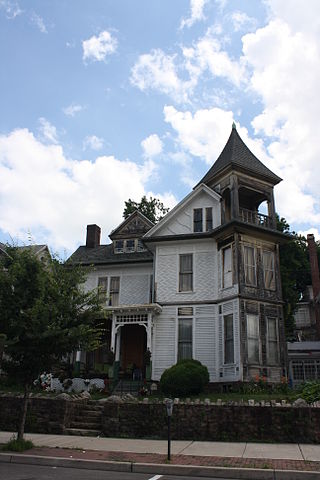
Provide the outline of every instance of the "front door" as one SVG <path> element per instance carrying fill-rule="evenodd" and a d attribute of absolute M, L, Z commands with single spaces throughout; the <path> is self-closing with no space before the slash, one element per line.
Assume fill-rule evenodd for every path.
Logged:
<path fill-rule="evenodd" d="M 132 371 L 133 366 L 142 370 L 143 372 L 144 364 L 144 354 L 146 350 L 146 346 L 147 340 L 146 331 L 144 327 L 140 325 L 126 325 L 122 327 L 121 336 L 121 366 L 123 371 L 129 373 Z"/>

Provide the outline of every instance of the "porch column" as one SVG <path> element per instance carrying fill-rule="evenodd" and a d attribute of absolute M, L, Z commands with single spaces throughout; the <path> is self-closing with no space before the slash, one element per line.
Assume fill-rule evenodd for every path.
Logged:
<path fill-rule="evenodd" d="M 116 317 L 114 313 L 112 316 L 112 324 L 111 341 L 111 346 L 110 344 L 111 352 L 112 350 L 115 354 L 115 339 L 116 335 L 115 326 Z"/>
<path fill-rule="evenodd" d="M 147 334 L 147 349 L 149 349 L 151 353 L 152 351 L 152 313 L 148 313 L 148 317 Z"/>
<path fill-rule="evenodd" d="M 120 354 L 121 336 L 121 327 L 118 327 L 116 335 L 116 346 L 115 357 L 115 361 L 118 362 L 120 361 Z"/>

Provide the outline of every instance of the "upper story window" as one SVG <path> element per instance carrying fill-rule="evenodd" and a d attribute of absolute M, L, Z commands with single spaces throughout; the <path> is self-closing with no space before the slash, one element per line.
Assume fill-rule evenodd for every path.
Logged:
<path fill-rule="evenodd" d="M 114 252 L 117 253 L 123 253 L 124 249 L 124 240 L 116 240 L 114 246 Z"/>
<path fill-rule="evenodd" d="M 183 254 L 179 256 L 179 292 L 185 292 L 193 290 L 193 254 Z"/>
<path fill-rule="evenodd" d="M 222 288 L 227 288 L 232 286 L 233 282 L 232 260 L 232 248 L 233 247 L 229 246 L 222 250 Z"/>
<path fill-rule="evenodd" d="M 128 239 L 126 240 L 115 240 L 114 243 L 114 252 L 115 254 L 124 253 L 128 253 L 141 252 L 146 251 L 146 249 L 141 239 Z"/>
<path fill-rule="evenodd" d="M 275 259 L 274 252 L 270 251 L 263 251 L 262 254 L 263 265 L 264 279 L 264 286 L 266 289 L 273 290 L 275 289 Z"/>
<path fill-rule="evenodd" d="M 204 208 L 197 208 L 193 210 L 193 230 L 195 233 L 198 232 L 202 232 L 211 230 L 212 228 L 213 221 L 212 220 L 212 207 L 208 207 Z"/>
<path fill-rule="evenodd" d="M 246 285 L 255 286 L 256 284 L 256 263 L 255 248 L 252 246 L 244 246 L 244 261 L 245 281 Z"/>
<path fill-rule="evenodd" d="M 107 298 L 108 282 L 108 277 L 99 277 L 98 280 L 98 297 L 100 302 L 106 302 Z"/>
<path fill-rule="evenodd" d="M 117 306 L 119 305 L 119 301 L 120 281 L 120 277 L 111 277 L 110 282 L 109 302 L 109 306 Z"/>

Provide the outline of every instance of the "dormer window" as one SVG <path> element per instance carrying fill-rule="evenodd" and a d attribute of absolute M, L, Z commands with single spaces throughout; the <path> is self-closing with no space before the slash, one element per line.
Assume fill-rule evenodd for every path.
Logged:
<path fill-rule="evenodd" d="M 206 232 L 212 229 L 212 223 L 213 225 L 212 216 L 212 207 L 208 207 L 204 208 L 197 208 L 193 210 L 193 230 L 195 233 L 200 232 Z"/>
<path fill-rule="evenodd" d="M 141 252 L 146 250 L 146 249 L 142 241 L 143 240 L 138 239 L 137 242 L 137 252 Z"/>
<path fill-rule="evenodd" d="M 131 253 L 135 251 L 135 240 L 133 239 L 129 239 L 131 240 L 126 240 L 126 245 L 125 250 L 127 253 Z"/>
<path fill-rule="evenodd" d="M 124 241 L 122 240 L 116 240 L 114 246 L 114 252 L 117 253 L 123 253 L 124 249 Z"/>

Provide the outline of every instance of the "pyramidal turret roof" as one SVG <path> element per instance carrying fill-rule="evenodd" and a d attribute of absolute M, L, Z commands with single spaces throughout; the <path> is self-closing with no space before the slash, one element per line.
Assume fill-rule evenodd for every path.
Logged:
<path fill-rule="evenodd" d="M 231 134 L 225 146 L 218 158 L 210 169 L 197 185 L 201 183 L 208 184 L 220 173 L 229 168 L 244 171 L 252 174 L 257 177 L 264 179 L 275 185 L 281 181 L 282 179 L 275 174 L 264 165 L 249 149 L 245 144 L 237 132 L 235 124 L 233 122 Z"/>

